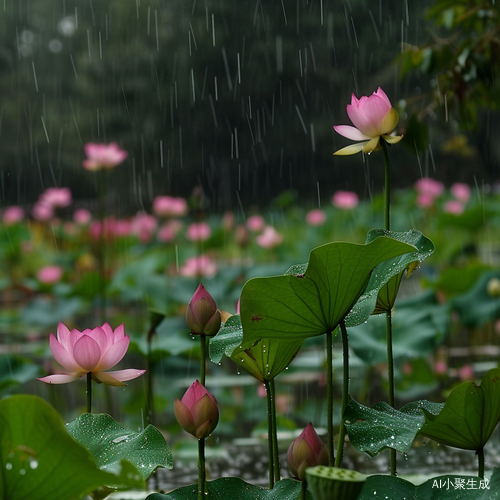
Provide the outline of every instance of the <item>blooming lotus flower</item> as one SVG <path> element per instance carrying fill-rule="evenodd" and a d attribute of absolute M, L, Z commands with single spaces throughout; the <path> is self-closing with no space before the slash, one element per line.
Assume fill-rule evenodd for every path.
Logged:
<path fill-rule="evenodd" d="M 221 322 L 221 315 L 213 298 L 201 283 L 193 295 L 188 305 L 186 312 L 186 323 L 192 333 L 202 335 L 212 336 L 216 335 L 220 328 Z"/>
<path fill-rule="evenodd" d="M 63 274 L 63 269 L 59 266 L 48 265 L 43 267 L 38 270 L 37 274 L 37 278 L 41 283 L 48 284 L 53 284 L 59 282 Z"/>
<path fill-rule="evenodd" d="M 331 200 L 332 204 L 337 208 L 344 210 L 347 210 L 355 208 L 358 205 L 359 201 L 358 195 L 356 193 L 349 191 L 344 191 L 340 190 L 335 192 Z"/>
<path fill-rule="evenodd" d="M 265 226 L 264 230 L 260 235 L 256 237 L 257 244 L 263 248 L 273 248 L 280 245 L 283 241 L 283 235 L 275 230 L 273 226 Z"/>
<path fill-rule="evenodd" d="M 108 372 L 104 371 L 113 367 L 124 357 L 129 345 L 130 337 L 124 334 L 124 328 L 123 324 L 113 330 L 107 322 L 101 327 L 97 327 L 91 330 L 87 329 L 81 332 L 75 329 L 70 331 L 64 324 L 59 323 L 57 330 L 57 339 L 51 332 L 50 337 L 50 349 L 56 361 L 70 372 L 68 373 L 52 375 L 37 379 L 46 383 L 61 384 L 68 383 L 80 378 L 89 372 L 95 382 L 116 386 L 125 386 L 124 382 L 138 377 L 143 374 L 145 370 L 128 369 Z"/>
<path fill-rule="evenodd" d="M 189 225 L 186 232 L 186 236 L 189 240 L 193 242 L 200 241 L 205 241 L 210 237 L 211 233 L 211 228 L 207 223 L 203 222 L 193 223 Z"/>
<path fill-rule="evenodd" d="M 105 168 L 109 169 L 115 167 L 124 161 L 128 155 L 128 151 L 121 150 L 116 142 L 113 142 L 108 145 L 95 143 L 87 143 L 84 147 L 87 159 L 82 162 L 83 167 L 91 171 L 96 171 Z"/>
<path fill-rule="evenodd" d="M 354 127 L 347 125 L 334 126 L 334 130 L 341 135 L 350 139 L 361 142 L 342 148 L 334 153 L 336 155 L 351 155 L 363 151 L 368 154 L 381 148 L 380 140 L 381 136 L 386 142 L 393 144 L 399 142 L 403 136 L 390 135 L 397 125 L 399 118 L 397 111 L 393 108 L 390 101 L 384 91 L 380 88 L 370 96 L 362 96 L 359 100 L 352 94 L 351 104 L 347 106 L 347 112 L 349 117 L 354 125 Z"/>
<path fill-rule="evenodd" d="M 3 221 L 6 225 L 11 225 L 15 224 L 23 219 L 25 214 L 23 209 L 21 207 L 14 205 L 6 208 L 2 215 Z"/>
<path fill-rule="evenodd" d="M 186 277 L 210 277 L 216 274 L 217 270 L 216 264 L 206 255 L 201 255 L 196 257 L 187 258 L 184 264 L 179 269 L 179 274 Z"/>
<path fill-rule="evenodd" d="M 414 185 L 415 190 L 420 194 L 428 195 L 433 197 L 437 197 L 441 195 L 444 190 L 444 186 L 441 182 L 436 180 L 429 177 L 424 177 L 417 180 Z"/>
<path fill-rule="evenodd" d="M 252 215 L 247 219 L 246 223 L 249 230 L 253 232 L 259 232 L 263 230 L 265 225 L 265 222 L 263 217 L 259 215 Z"/>
<path fill-rule="evenodd" d="M 174 411 L 177 421 L 185 431 L 193 435 L 199 439 L 205 438 L 211 434 L 218 424 L 219 418 L 219 412 L 217 400 L 197 379 L 189 388 L 180 401 L 177 397 L 174 402 Z"/>
<path fill-rule="evenodd" d="M 157 196 L 153 201 L 152 209 L 155 214 L 160 217 L 180 217 L 184 216 L 188 213 L 189 209 L 187 202 L 184 198 L 179 197 L 163 196 Z"/>
<path fill-rule="evenodd" d="M 293 476 L 302 481 L 306 480 L 306 476 L 305 471 L 307 467 L 312 467 L 318 465 L 323 465 L 327 466 L 329 461 L 328 453 L 326 447 L 318 436 L 311 423 L 309 423 L 304 430 L 290 446 L 287 453 L 287 460 L 289 469 Z"/>
<path fill-rule="evenodd" d="M 324 224 L 326 220 L 326 215 L 324 211 L 320 209 L 314 209 L 306 213 L 306 221 L 308 225 L 313 226 L 319 226 Z"/>

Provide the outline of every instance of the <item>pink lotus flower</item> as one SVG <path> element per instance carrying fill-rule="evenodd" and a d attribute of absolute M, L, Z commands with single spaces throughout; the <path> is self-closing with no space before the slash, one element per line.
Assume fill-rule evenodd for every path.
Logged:
<path fill-rule="evenodd" d="M 425 193 L 419 193 L 416 200 L 416 205 L 421 208 L 428 208 L 432 206 L 433 206 L 435 198 L 431 194 Z"/>
<path fill-rule="evenodd" d="M 202 255 L 195 257 L 187 258 L 183 266 L 179 267 L 179 274 L 186 277 L 210 277 L 216 274 L 217 270 L 217 266 L 211 260 L 207 255 Z"/>
<path fill-rule="evenodd" d="M 443 193 L 444 189 L 444 185 L 440 182 L 434 179 L 427 177 L 423 177 L 416 181 L 414 185 L 415 190 L 420 194 L 425 194 L 433 197 L 434 198 L 439 196 Z"/>
<path fill-rule="evenodd" d="M 265 225 L 265 221 L 264 221 L 263 217 L 262 217 L 258 215 L 253 215 L 248 218 L 246 223 L 249 230 L 253 232 L 257 232 L 262 231 Z"/>
<path fill-rule="evenodd" d="M 53 284 L 58 282 L 61 278 L 63 274 L 63 270 L 60 266 L 56 266 L 48 265 L 50 266 L 45 266 L 40 269 L 37 273 L 37 278 L 41 283 L 48 284 Z"/>
<path fill-rule="evenodd" d="M 473 367 L 469 364 L 464 364 L 458 371 L 458 375 L 461 381 L 471 381 L 475 379 L 475 375 Z"/>
<path fill-rule="evenodd" d="M 311 423 L 309 423 L 304 430 L 290 446 L 287 453 L 287 460 L 289 469 L 293 476 L 302 481 L 306 480 L 305 471 L 307 467 L 312 467 L 318 465 L 323 465 L 327 466 L 329 459 L 327 449 L 317 434 Z"/>
<path fill-rule="evenodd" d="M 173 241 L 182 228 L 182 221 L 175 219 L 173 219 L 166 222 L 159 230 L 157 234 L 157 237 L 160 242 L 167 243 Z"/>
<path fill-rule="evenodd" d="M 283 241 L 283 235 L 279 233 L 271 226 L 266 226 L 261 234 L 256 237 L 257 244 L 263 248 L 273 248 L 280 245 Z"/>
<path fill-rule="evenodd" d="M 187 325 L 192 333 L 200 335 L 215 336 L 220 329 L 221 321 L 221 314 L 217 307 L 216 302 L 201 283 L 193 295 L 188 305 L 185 317 Z"/>
<path fill-rule="evenodd" d="M 355 208 L 359 204 L 359 199 L 356 193 L 348 191 L 339 190 L 335 192 L 333 196 L 331 201 L 333 205 L 337 208 L 346 210 Z"/>
<path fill-rule="evenodd" d="M 186 232 L 186 236 L 190 241 L 194 242 L 199 241 L 203 241 L 207 240 L 210 236 L 211 232 L 210 226 L 204 222 L 197 223 L 193 223 L 189 225 Z"/>
<path fill-rule="evenodd" d="M 40 197 L 38 201 L 53 208 L 64 207 L 69 206 L 72 202 L 72 197 L 71 192 L 69 188 L 59 188 L 53 187 L 45 190 Z"/>
<path fill-rule="evenodd" d="M 76 210 L 73 214 L 73 219 L 76 224 L 80 225 L 84 225 L 88 224 L 91 220 L 92 216 L 89 210 L 83 208 Z"/>
<path fill-rule="evenodd" d="M 109 324 L 105 323 L 102 327 L 97 327 L 91 330 L 87 329 L 81 332 L 75 329 L 70 330 L 60 322 L 57 331 L 57 339 L 51 332 L 50 337 L 50 349 L 56 361 L 70 372 L 68 373 L 52 375 L 37 379 L 46 383 L 61 384 L 73 382 L 89 372 L 95 382 L 116 386 L 125 386 L 124 382 L 138 377 L 143 374 L 145 370 L 128 369 L 108 372 L 104 371 L 111 368 L 121 361 L 127 351 L 130 340 L 129 336 L 124 334 L 124 328 L 123 323 L 113 331 Z"/>
<path fill-rule="evenodd" d="M 87 159 L 82 162 L 83 167 L 91 171 L 97 171 L 104 168 L 109 169 L 113 168 L 122 163 L 128 155 L 128 152 L 119 148 L 116 142 L 113 142 L 108 145 L 104 144 L 92 143 L 85 143 L 84 149 L 87 156 Z"/>
<path fill-rule="evenodd" d="M 434 367 L 434 373 L 437 375 L 444 375 L 447 373 L 448 369 L 447 363 L 443 360 L 439 360 L 435 362 Z"/>
<path fill-rule="evenodd" d="M 12 225 L 22 220 L 25 214 L 23 209 L 20 207 L 15 205 L 9 207 L 5 209 L 2 215 L 3 221 L 6 225 Z"/>
<path fill-rule="evenodd" d="M 50 206 L 40 202 L 36 202 L 33 207 L 32 214 L 35 219 L 42 221 L 47 221 L 53 218 L 55 214 L 54 213 L 54 209 Z"/>
<path fill-rule="evenodd" d="M 469 185 L 464 183 L 455 183 L 451 186 L 450 190 L 454 198 L 465 205 L 469 200 L 471 195 L 471 191 Z"/>
<path fill-rule="evenodd" d="M 316 209 L 309 211 L 306 215 L 306 221 L 308 225 L 313 226 L 319 226 L 324 224 L 326 220 L 326 215 L 324 211 L 320 209 Z"/>
<path fill-rule="evenodd" d="M 155 214 L 160 217 L 181 217 L 185 216 L 188 212 L 188 205 L 185 199 L 180 197 L 162 196 L 158 196 L 153 200 L 153 204 L 152 209 Z"/>
<path fill-rule="evenodd" d="M 138 212 L 132 221 L 130 227 L 131 233 L 136 235 L 141 242 L 145 243 L 151 240 L 157 228 L 157 222 L 156 218 L 152 215 L 148 214 L 144 212 Z"/>
<path fill-rule="evenodd" d="M 455 200 L 451 200 L 447 202 L 446 202 L 444 206 L 444 212 L 456 215 L 460 215 L 464 210 L 464 205 L 459 201 Z"/>
<path fill-rule="evenodd" d="M 342 148 L 334 153 L 336 155 L 351 155 L 363 151 L 368 154 L 381 148 L 380 139 L 383 138 L 387 143 L 394 144 L 401 140 L 403 136 L 390 135 L 397 125 L 399 118 L 397 111 L 393 108 L 390 101 L 384 91 L 380 88 L 370 96 L 362 96 L 359 100 L 352 94 L 351 104 L 347 106 L 347 112 L 349 117 L 354 125 L 354 127 L 347 125 L 334 126 L 334 130 L 341 135 L 350 139 L 361 142 Z"/>
<path fill-rule="evenodd" d="M 210 435 L 217 426 L 219 419 L 219 410 L 217 401 L 213 395 L 197 380 L 188 388 L 181 401 L 176 398 L 174 402 L 174 411 L 177 421 L 185 431 L 191 434 L 199 439 L 203 439 Z"/>

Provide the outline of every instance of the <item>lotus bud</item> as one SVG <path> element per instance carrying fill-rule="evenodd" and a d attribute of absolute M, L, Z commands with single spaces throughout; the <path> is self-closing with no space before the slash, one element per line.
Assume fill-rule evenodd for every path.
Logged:
<path fill-rule="evenodd" d="M 306 476 L 305 471 L 307 467 L 312 467 L 318 465 L 322 465 L 327 466 L 329 461 L 328 453 L 326 447 L 318 436 L 311 423 L 309 423 L 304 430 L 294 442 L 290 446 L 287 453 L 287 460 L 289 469 L 293 476 L 302 481 L 306 481 Z"/>
<path fill-rule="evenodd" d="M 220 329 L 221 321 L 221 315 L 213 298 L 207 291 L 201 283 L 189 302 L 186 312 L 186 322 L 192 333 L 200 335 L 215 336 Z"/>
<path fill-rule="evenodd" d="M 177 421 L 185 431 L 200 439 L 205 438 L 211 434 L 218 424 L 219 418 L 219 412 L 217 400 L 197 379 L 185 393 L 181 400 L 176 398 L 174 402 L 174 411 Z"/>

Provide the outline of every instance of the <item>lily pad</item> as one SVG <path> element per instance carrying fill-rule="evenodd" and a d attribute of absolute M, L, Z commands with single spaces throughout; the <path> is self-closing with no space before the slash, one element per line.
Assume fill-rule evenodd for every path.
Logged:
<path fill-rule="evenodd" d="M 239 478 L 220 478 L 213 481 L 207 481 L 207 487 L 208 493 L 203 497 L 207 500 L 266 500 L 299 499 L 301 488 L 301 482 L 293 479 L 283 479 L 274 484 L 274 489 L 267 489 L 247 483 Z M 154 493 L 148 496 L 145 500 L 195 500 L 198 498 L 197 493 L 197 484 L 179 488 L 167 494 Z M 310 491 L 307 490 L 305 500 L 314 500 Z"/>
<path fill-rule="evenodd" d="M 263 382 L 271 380 L 287 367 L 296 355 L 303 343 L 301 340 L 291 341 L 268 338 L 261 339 L 251 346 L 246 348 L 242 348 L 243 332 L 240 315 L 233 315 L 227 321 L 215 337 L 210 339 L 210 357 L 213 362 L 218 363 L 224 354 L 235 362 L 258 380 Z"/>
<path fill-rule="evenodd" d="M 426 422 L 422 410 L 426 410 L 430 415 L 437 415 L 445 405 L 422 400 L 408 403 L 399 410 L 393 408 L 385 402 L 380 402 L 370 408 L 360 404 L 351 398 L 343 415 L 343 420 L 347 430 L 351 444 L 360 452 L 364 452 L 371 456 L 375 456 L 381 451 L 387 448 L 391 448 L 403 453 L 408 452 L 417 434 Z"/>
<path fill-rule="evenodd" d="M 383 236 L 365 245 L 358 245 L 350 243 L 336 242 L 317 247 L 311 253 L 307 268 L 304 274 L 279 276 L 267 278 L 255 278 L 248 281 L 243 288 L 240 302 L 243 331 L 243 347 L 251 345 L 260 338 L 280 338 L 290 340 L 300 340 L 334 331 L 340 322 L 348 313 L 367 286 L 371 271 L 381 262 L 416 250 L 411 245 Z"/>
<path fill-rule="evenodd" d="M 87 448 L 92 454 L 98 466 L 103 470 L 114 471 L 121 460 L 126 459 L 135 466 L 143 478 L 147 479 L 157 467 L 165 467 L 171 469 L 173 465 L 173 458 L 169 447 L 160 431 L 150 424 L 141 432 L 134 432 L 116 421 L 110 416 L 106 414 L 95 414 L 85 413 L 72 422 L 67 424 L 68 431 L 73 438 Z"/>
<path fill-rule="evenodd" d="M 473 382 L 465 382 L 452 390 L 443 408 L 439 414 L 431 413 L 424 408 L 425 418 L 425 424 L 420 431 L 421 434 L 446 445 L 458 448 L 472 450 L 482 449 L 488 441 L 500 419 L 500 369 L 496 368 L 486 372 L 479 387 Z"/>
<path fill-rule="evenodd" d="M 125 487 L 145 488 L 144 480 L 130 463 L 123 461 L 117 464 L 112 473 L 99 469 L 89 451 L 69 435 L 59 414 L 47 403 L 35 396 L 17 395 L 0 400 L 0 467 L 3 472 L 0 476 L 0 491 L 3 498 L 11 500 L 31 500 L 35 498 L 57 500 L 77 500 L 101 486 L 112 484 L 119 484 Z"/>
<path fill-rule="evenodd" d="M 409 277 L 415 268 L 434 251 L 434 244 L 420 232 L 414 229 L 406 232 L 394 232 L 381 229 L 373 229 L 368 233 L 366 242 L 367 244 L 381 236 L 388 236 L 394 239 L 414 246 L 417 250 L 385 261 L 376 266 L 371 275 L 366 289 L 346 318 L 346 326 L 351 327 L 359 325 L 365 322 L 371 314 L 377 314 L 391 310 L 393 306 L 399 289 L 400 283 L 405 271 Z"/>

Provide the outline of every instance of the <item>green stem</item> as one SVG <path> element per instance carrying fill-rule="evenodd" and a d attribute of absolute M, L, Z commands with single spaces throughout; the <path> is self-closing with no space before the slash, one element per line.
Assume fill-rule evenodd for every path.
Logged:
<path fill-rule="evenodd" d="M 153 333 L 149 332 L 147 338 L 147 345 L 146 368 L 146 382 L 147 386 L 146 405 L 146 421 L 149 425 L 153 423 L 154 404 L 153 385 L 153 363 L 151 351 L 152 334 Z"/>
<path fill-rule="evenodd" d="M 478 457 L 478 477 L 482 479 L 484 479 L 484 452 L 483 448 L 481 448 L 475 451 Z"/>
<path fill-rule="evenodd" d="M 200 382 L 204 387 L 205 385 L 206 371 L 206 335 L 201 334 L 200 337 L 201 354 L 200 357 Z"/>
<path fill-rule="evenodd" d="M 332 336 L 332 332 L 326 332 L 327 352 L 327 439 L 328 437 L 327 447 L 329 458 L 329 466 L 334 466 L 334 452 L 333 429 L 333 373 L 332 342 L 333 344 Z"/>
<path fill-rule="evenodd" d="M 307 485 L 307 481 L 303 480 L 305 481 L 301 481 L 301 490 L 299 500 L 306 500 Z"/>
<path fill-rule="evenodd" d="M 337 449 L 337 453 L 335 461 L 335 466 L 340 467 L 343 455 L 344 445 L 346 430 L 343 419 L 343 415 L 348 404 L 349 392 L 349 354 L 347 330 L 344 321 L 341 321 L 340 326 L 342 336 L 343 354 L 343 382 L 342 403 L 341 422 L 340 420 L 339 439 Z"/>
<path fill-rule="evenodd" d="M 205 468 L 205 439 L 203 438 L 198 440 L 198 452 L 199 456 L 198 469 L 199 474 L 198 475 L 198 500 L 203 500 L 205 497 L 206 469 Z"/>
<path fill-rule="evenodd" d="M 279 455 L 277 435 L 277 424 L 276 401 L 276 395 L 275 388 L 274 379 L 271 379 L 269 383 L 269 387 L 271 394 L 271 403 L 272 425 L 273 458 L 274 478 L 275 483 L 280 480 L 280 472 Z"/>
<path fill-rule="evenodd" d="M 390 214 L 391 192 L 391 184 L 390 182 L 391 176 L 389 160 L 387 143 L 381 138 L 382 147 L 384 155 L 385 169 L 385 190 L 384 195 L 385 221 L 385 229 L 390 231 Z"/>
<path fill-rule="evenodd" d="M 92 398 L 92 379 L 91 374 L 89 371 L 87 374 L 87 412 L 91 414 Z"/>
<path fill-rule="evenodd" d="M 273 436 L 273 427 L 272 404 L 272 399 L 271 392 L 268 381 L 264 381 L 264 384 L 266 392 L 267 409 L 268 423 L 268 448 L 269 470 L 269 487 L 271 490 L 274 486 L 274 456 L 273 451 L 274 447 Z"/>
<path fill-rule="evenodd" d="M 391 310 L 386 312 L 386 334 L 387 348 L 388 370 L 388 393 L 389 405 L 394 408 L 395 403 L 394 386 L 394 367 L 393 350 L 392 327 L 392 315 Z M 396 450 L 391 448 L 390 451 L 391 475 L 396 475 Z"/>
<path fill-rule="evenodd" d="M 104 324 L 105 320 L 105 303 L 106 299 L 105 280 L 105 238 L 104 217 L 105 211 L 104 207 L 105 187 L 105 178 L 104 176 L 105 172 L 101 172 L 97 174 L 98 190 L 98 216 L 101 229 L 98 244 L 97 256 L 100 281 L 99 285 L 100 307 L 100 315 L 101 323 Z"/>

